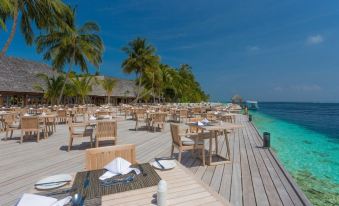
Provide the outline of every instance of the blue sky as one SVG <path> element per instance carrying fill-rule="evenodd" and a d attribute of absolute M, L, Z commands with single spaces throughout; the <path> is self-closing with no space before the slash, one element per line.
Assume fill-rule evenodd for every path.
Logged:
<path fill-rule="evenodd" d="M 339 1 L 334 0 L 320 1 L 309 0 L 305 1 L 286 0 L 282 1 L 264 0 L 249 1 L 201 0 L 173 0 L 169 1 L 161 0 L 118 0 L 113 1 L 101 0 L 92 1 L 88 0 L 67 1 L 72 5 L 77 5 L 78 23 L 82 24 L 86 21 L 95 21 L 101 26 L 101 33 L 106 49 L 103 63 L 100 69 L 102 74 L 126 78 L 134 78 L 134 76 L 121 73 L 121 62 L 126 56 L 120 49 L 131 40 L 139 36 L 147 38 L 157 49 L 157 53 L 161 56 L 162 62 L 178 68 L 179 64 L 187 63 L 191 65 L 196 76 L 205 91 L 211 95 L 212 100 L 217 101 L 228 100 L 233 94 L 239 94 L 248 99 L 255 99 L 261 101 L 286 101 L 339 102 Z M 42 61 L 42 56 L 35 53 L 35 48 L 26 46 L 23 41 L 21 35 L 17 34 L 14 41 L 7 55 Z M 0 30 L 0 42 L 1 48 L 7 36 Z"/>

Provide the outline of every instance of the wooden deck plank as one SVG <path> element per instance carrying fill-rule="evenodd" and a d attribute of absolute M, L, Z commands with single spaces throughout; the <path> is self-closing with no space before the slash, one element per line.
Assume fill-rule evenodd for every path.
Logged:
<path fill-rule="evenodd" d="M 239 138 L 240 144 L 241 165 L 242 177 L 242 187 L 243 201 L 243 205 L 246 206 L 255 206 L 256 204 L 254 193 L 253 184 L 252 180 L 251 173 L 248 160 L 247 153 L 245 146 L 244 137 L 244 133 L 242 129 L 241 132 L 239 131 L 241 134 Z"/>

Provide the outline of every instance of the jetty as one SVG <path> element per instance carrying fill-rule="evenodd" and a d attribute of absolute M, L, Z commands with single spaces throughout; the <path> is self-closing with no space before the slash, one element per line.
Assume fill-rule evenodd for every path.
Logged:
<path fill-rule="evenodd" d="M 191 171 L 191 175 L 199 179 L 231 205 L 242 205 L 246 206 L 255 205 L 312 205 L 270 149 L 262 148 L 262 140 L 256 129 L 246 115 L 237 115 L 235 121 L 243 126 L 229 134 L 231 158 L 230 163 L 221 164 L 213 166 L 202 166 L 201 159 L 193 158 L 189 152 L 183 152 L 181 164 Z M 18 143 L 19 132 L 14 132 L 13 137 L 15 139 L 0 142 L 0 188 L 0 205 L 14 205 L 24 192 L 28 192 L 37 181 L 43 177 L 61 173 L 72 173 L 84 170 L 85 162 L 85 150 L 90 147 L 89 143 L 74 142 L 73 150 L 67 153 L 68 137 L 68 129 L 67 125 L 57 125 L 57 132 L 46 140 L 26 142 L 22 144 Z M 152 132 L 145 130 L 134 131 L 135 121 L 118 117 L 118 133 L 117 144 L 136 144 L 136 156 L 139 163 L 150 162 L 154 157 L 169 156 L 171 151 L 171 136 L 168 123 L 162 132 Z M 219 152 L 222 156 L 226 154 L 226 146 L 224 140 L 218 140 Z M 1 138 L 5 137 L 3 132 Z"/>

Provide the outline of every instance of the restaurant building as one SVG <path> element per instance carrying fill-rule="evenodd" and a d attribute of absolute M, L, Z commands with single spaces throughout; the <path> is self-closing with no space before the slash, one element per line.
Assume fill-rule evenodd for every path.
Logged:
<path fill-rule="evenodd" d="M 35 89 L 35 84 L 44 85 L 43 81 L 37 77 L 37 74 L 42 73 L 46 74 L 49 76 L 58 75 L 49 65 L 13 57 L 3 57 L 0 61 L 0 105 L 5 106 L 15 105 L 20 106 L 43 104 L 47 103 L 43 96 L 43 91 L 39 91 Z M 109 102 L 115 105 L 121 103 L 127 103 L 132 101 L 136 98 L 135 91 L 136 89 L 134 81 L 102 76 L 96 76 L 97 80 L 101 80 L 105 78 L 111 78 L 116 79 L 116 84 Z M 107 97 L 105 91 L 100 84 L 94 84 L 92 90 L 86 99 L 86 103 L 97 104 L 102 104 L 107 103 Z M 69 102 L 69 98 L 67 103 L 75 103 L 75 99 Z"/>

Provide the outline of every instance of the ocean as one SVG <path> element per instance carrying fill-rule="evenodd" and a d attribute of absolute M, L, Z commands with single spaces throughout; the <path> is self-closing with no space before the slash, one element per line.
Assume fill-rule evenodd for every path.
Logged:
<path fill-rule="evenodd" d="M 271 132 L 271 146 L 285 167 L 293 177 L 309 199 L 315 205 L 339 205 L 339 104 L 321 103 L 259 103 L 259 110 L 250 112 L 253 116 L 253 122 L 260 133 L 267 132 Z"/>

